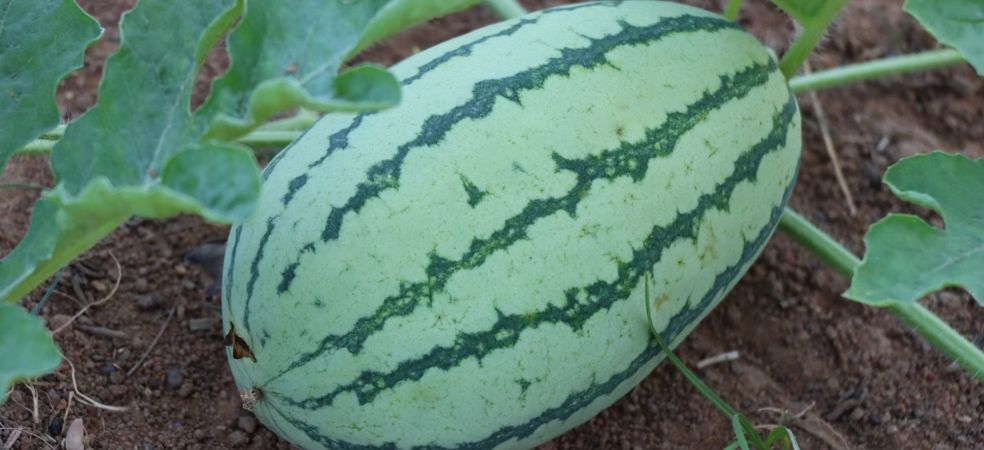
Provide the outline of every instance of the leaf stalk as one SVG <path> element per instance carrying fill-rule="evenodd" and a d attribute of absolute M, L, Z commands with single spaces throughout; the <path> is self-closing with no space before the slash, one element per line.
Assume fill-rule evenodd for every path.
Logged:
<path fill-rule="evenodd" d="M 917 302 L 893 302 L 886 306 L 889 311 L 904 322 L 936 348 L 954 360 L 979 381 L 984 382 L 984 354 L 981 350 L 929 310 Z M 779 225 L 780 229 L 807 249 L 825 264 L 849 279 L 853 276 L 854 270 L 861 262 L 855 255 L 835 241 L 832 237 L 820 230 L 792 209 L 787 207 L 782 214 Z"/>

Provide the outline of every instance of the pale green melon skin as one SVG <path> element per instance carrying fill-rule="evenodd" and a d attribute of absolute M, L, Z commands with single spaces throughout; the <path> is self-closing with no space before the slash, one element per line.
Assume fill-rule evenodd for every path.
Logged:
<path fill-rule="evenodd" d="M 642 247 L 648 234 L 700 206 L 699 199 L 724 185 L 739 159 L 775 129 L 778 113 L 796 105 L 769 52 L 751 36 L 735 28 L 670 34 L 646 45 L 621 45 L 603 54 L 608 63 L 590 69 L 574 65 L 567 76 L 549 76 L 539 88 L 521 91 L 518 102 L 499 96 L 486 117 L 459 120 L 436 144 L 409 148 L 396 180 L 343 217 L 336 239 L 322 240 L 331 208 L 343 208 L 367 181 L 369 167 L 396 156 L 398 148 L 421 135 L 426 120 L 472 100 L 477 82 L 507 77 L 559 57 L 563 48 L 584 48 L 629 26 L 646 27 L 682 15 L 718 17 L 680 4 L 644 1 L 560 9 L 544 14 L 495 24 L 422 52 L 391 68 L 400 79 L 413 78 L 429 61 L 472 42 L 469 53 L 450 57 L 404 87 L 400 106 L 353 122 L 355 114 L 333 114 L 324 118 L 267 167 L 257 214 L 234 229 L 227 248 L 223 308 L 225 332 L 233 325 L 257 359 L 228 359 L 239 389 L 261 391 L 255 412 L 268 427 L 302 448 L 531 448 L 589 419 L 640 382 L 663 359 L 651 345 L 641 280 L 632 279 L 625 296 L 589 316 L 580 328 L 545 319 L 545 307 L 566 308 L 565 290 L 622 279 L 618 270 Z M 772 231 L 795 177 L 801 147 L 799 112 L 794 110 L 777 145 L 766 153 L 747 178 L 731 187 L 725 208 L 702 208 L 690 235 L 678 234 L 654 247 L 659 257 L 651 265 L 654 326 L 676 345 L 741 277 Z M 593 180 L 572 214 L 562 210 L 536 219 L 525 228 L 525 237 L 489 252 L 478 266 L 457 269 L 408 313 L 388 314 L 363 339 L 357 353 L 340 346 L 325 349 L 306 363 L 280 374 L 329 336 L 349 336 L 359 320 L 376 314 L 386 298 L 399 294 L 401 286 L 426 284 L 432 254 L 453 262 L 463 258 L 475 240 L 486 240 L 534 200 L 562 197 L 574 188 L 578 174 L 558 168 L 556 157 L 581 160 L 646 138 L 645 133 L 723 84 L 722 79 L 752 65 L 774 64 L 764 81 L 744 95 L 704 114 L 700 123 L 683 133 L 670 153 L 653 157 L 640 180 L 626 174 Z M 461 335 L 475 335 L 499 323 L 503 317 L 528 317 L 532 325 L 517 332 L 515 344 L 453 361 L 444 368 L 430 361 L 420 375 L 403 379 L 391 373 L 401 363 L 420 360 L 435 348 L 456 349 Z M 392 375 L 397 382 L 364 383 L 356 381 L 368 371 Z M 332 401 L 318 407 L 291 405 L 338 390 Z M 347 145 L 327 151 L 332 138 L 348 128 Z M 362 405 L 354 389 L 351 382 L 374 395 Z M 476 203 L 465 187 L 465 180 L 484 193 Z M 576 408 L 563 408 L 581 397 L 589 399 Z M 678 316 L 687 320 L 670 331 L 671 320 Z M 295 266 L 285 291 L 284 272 Z"/>

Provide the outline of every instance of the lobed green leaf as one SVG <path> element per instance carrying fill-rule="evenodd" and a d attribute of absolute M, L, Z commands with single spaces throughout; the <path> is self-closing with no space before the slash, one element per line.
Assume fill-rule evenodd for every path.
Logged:
<path fill-rule="evenodd" d="M 277 2 L 249 1 L 243 21 L 229 36 L 228 47 L 231 63 L 229 70 L 214 82 L 209 100 L 196 112 L 197 123 L 206 139 L 231 140 L 244 135 L 277 114 L 298 107 L 320 112 L 375 110 L 395 105 L 399 100 L 399 84 L 392 74 L 380 67 L 365 65 L 338 72 L 344 62 L 372 43 L 425 20 L 466 8 L 479 0 L 364 0 L 359 2 L 299 0 L 286 7 Z"/>
<path fill-rule="evenodd" d="M 984 188 L 984 159 L 972 160 L 964 156 L 935 152 L 903 159 L 888 169 L 884 181 L 899 198 L 933 210 L 940 214 L 945 224 L 945 229 L 933 227 L 918 217 L 904 214 L 892 214 L 871 226 L 865 237 L 867 251 L 861 264 L 856 268 L 850 287 L 844 296 L 853 300 L 879 306 L 916 301 L 924 295 L 946 287 L 963 287 L 984 306 Z"/>
<path fill-rule="evenodd" d="M 936 39 L 945 44 L 954 47 L 976 70 L 979 75 L 984 76 L 984 1 L 978 0 L 905 0 L 904 9 L 916 18 Z"/>
<path fill-rule="evenodd" d="M 100 26 L 71 0 L 0 0 L 0 92 L 0 172 L 15 151 L 58 124 L 60 116 L 55 101 L 55 92 L 59 81 L 81 64 L 84 49 L 97 40 L 101 33 Z"/>
<path fill-rule="evenodd" d="M 0 355 L 4 355 L 0 360 L 0 405 L 4 402 L 10 385 L 15 382 L 40 376 L 56 369 L 61 361 L 61 355 L 51 336 L 46 329 L 44 323 L 39 317 L 31 315 L 20 306 L 0 303 Z"/>
<path fill-rule="evenodd" d="M 163 219 L 184 212 L 199 214 L 212 221 L 230 222 L 245 218 L 253 208 L 259 187 L 258 167 L 251 154 L 228 144 L 198 144 L 190 109 L 191 92 L 198 69 L 208 51 L 241 14 L 242 0 L 211 0 L 196 2 L 172 2 L 168 0 L 142 0 L 122 21 L 120 50 L 107 61 L 98 104 L 83 117 L 68 125 L 63 139 L 52 149 L 51 164 L 59 183 L 36 203 L 29 230 L 17 247 L 0 262 L 0 299 L 11 301 L 18 299 L 57 270 L 97 242 L 132 215 Z"/>

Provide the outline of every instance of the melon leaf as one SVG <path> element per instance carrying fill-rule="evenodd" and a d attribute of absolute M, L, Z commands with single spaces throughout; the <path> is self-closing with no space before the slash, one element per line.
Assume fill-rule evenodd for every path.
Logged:
<path fill-rule="evenodd" d="M 916 18 L 936 39 L 945 44 L 954 47 L 975 69 L 979 75 L 984 76 L 984 2 L 977 0 L 905 0 L 904 9 Z"/>
<path fill-rule="evenodd" d="M 363 65 L 337 72 L 347 60 L 372 43 L 422 21 L 461 10 L 478 2 L 478 0 L 364 0 L 360 2 L 305 0 L 292 2 L 289 8 L 278 2 L 257 1 L 248 3 L 245 17 L 228 38 L 228 50 L 231 61 L 230 69 L 214 82 L 209 99 L 196 113 L 198 125 L 206 138 L 231 140 L 244 135 L 279 113 L 298 107 L 321 112 L 377 110 L 395 105 L 400 99 L 399 84 L 392 74 L 379 66 Z"/>
<path fill-rule="evenodd" d="M 862 262 L 855 270 L 850 288 L 844 294 L 847 298 L 877 306 L 887 306 L 895 303 L 914 302 L 926 294 L 947 287 L 963 287 L 984 306 L 984 195 L 984 159 L 972 160 L 964 156 L 935 152 L 903 159 L 888 169 L 884 181 L 899 198 L 933 210 L 940 214 L 945 224 L 945 229 L 935 228 L 916 216 L 904 214 L 892 214 L 871 226 L 865 237 L 867 252 Z"/>
<path fill-rule="evenodd" d="M 258 166 L 251 155 L 229 144 L 199 144 L 193 126 L 189 100 L 199 65 L 220 36 L 234 24 L 243 9 L 242 0 L 212 0 L 196 2 L 174 2 L 167 0 L 143 0 L 122 18 L 120 49 L 106 63 L 97 105 L 67 127 L 63 139 L 52 149 L 51 162 L 58 184 L 36 203 L 29 230 L 17 247 L 0 262 L 0 299 L 11 301 L 18 299 L 80 253 L 89 248 L 132 215 L 163 219 L 186 211 L 199 214 L 210 220 L 226 222 L 242 219 L 251 211 L 259 186 Z M 177 167 L 194 172 L 177 174 Z M 203 152 L 190 157 L 185 152 Z M 194 183 L 194 178 L 210 183 Z"/>
<path fill-rule="evenodd" d="M 74 69 L 81 66 L 84 49 L 97 40 L 101 33 L 100 26 L 71 0 L 0 0 L 0 94 L 0 172 L 14 151 L 59 124 L 59 114 L 55 99 L 55 92 L 58 82 Z"/>
<path fill-rule="evenodd" d="M 5 355 L 0 360 L 0 405 L 4 402 L 11 383 L 21 380 L 40 376 L 56 369 L 61 361 L 61 355 L 41 319 L 30 314 L 20 306 L 0 303 L 0 355 Z"/>

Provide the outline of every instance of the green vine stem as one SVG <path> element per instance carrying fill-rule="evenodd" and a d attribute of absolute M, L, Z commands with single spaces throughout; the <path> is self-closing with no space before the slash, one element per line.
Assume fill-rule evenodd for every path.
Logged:
<path fill-rule="evenodd" d="M 854 268 L 862 262 L 850 251 L 833 240 L 831 236 L 820 230 L 788 206 L 783 212 L 779 224 L 780 229 L 820 259 L 823 263 L 842 275 L 850 279 L 853 275 Z"/>
<path fill-rule="evenodd" d="M 794 93 L 830 88 L 871 79 L 906 73 L 929 70 L 957 65 L 966 62 L 958 51 L 951 49 L 941 49 L 914 54 L 886 58 L 863 63 L 848 65 L 811 74 L 794 77 L 789 80 L 790 87 Z"/>
<path fill-rule="evenodd" d="M 895 302 L 886 308 L 899 318 L 935 347 L 954 360 L 980 381 L 984 383 L 984 353 L 929 310 L 916 302 Z M 822 262 L 848 278 L 852 277 L 855 268 L 861 261 L 852 253 L 790 208 L 786 208 L 781 216 L 779 228 L 819 258 Z"/>
<path fill-rule="evenodd" d="M 740 9 L 741 4 L 741 0 L 728 0 L 724 12 L 724 16 L 728 19 L 732 21 L 737 21 L 738 16 Z"/>
<path fill-rule="evenodd" d="M 285 147 L 299 137 L 304 131 L 312 126 L 321 117 L 316 112 L 301 110 L 295 116 L 267 123 L 248 134 L 236 140 L 236 142 L 254 147 Z M 62 124 L 43 134 L 37 139 L 15 152 L 15 155 L 42 155 L 50 153 L 54 145 L 63 137 L 66 125 Z"/>
<path fill-rule="evenodd" d="M 527 12 L 523 6 L 516 0 L 485 0 L 485 5 L 494 11 L 501 19 L 506 20 L 522 16 L 526 14 Z"/>
<path fill-rule="evenodd" d="M 797 0 L 773 0 L 773 2 L 802 25 L 803 30 L 782 58 L 779 64 L 780 68 L 786 79 L 792 78 L 800 67 L 812 53 L 814 49 L 819 42 L 827 28 L 831 24 L 848 0 L 828 0 L 821 2 L 816 10 L 807 11 L 803 9 L 804 4 Z"/>
<path fill-rule="evenodd" d="M 258 130 L 236 140 L 235 142 L 247 145 L 253 147 L 276 147 L 281 148 L 288 145 L 302 135 L 303 131 L 279 130 Z M 36 139 L 26 146 L 16 151 L 14 155 L 44 155 L 49 153 L 57 142 L 60 136 L 48 138 Z"/>
<path fill-rule="evenodd" d="M 942 49 L 915 54 L 894 57 L 839 67 L 806 75 L 794 77 L 789 80 L 790 89 L 796 93 L 839 86 L 885 76 L 929 70 L 961 64 L 966 61 L 956 50 Z M 302 110 L 295 116 L 265 124 L 249 134 L 238 139 L 237 142 L 256 147 L 282 147 L 288 145 L 317 120 L 320 115 L 310 111 Z M 16 151 L 15 155 L 39 155 L 49 153 L 56 142 L 64 135 L 65 125 L 59 125 L 24 147 Z"/>

